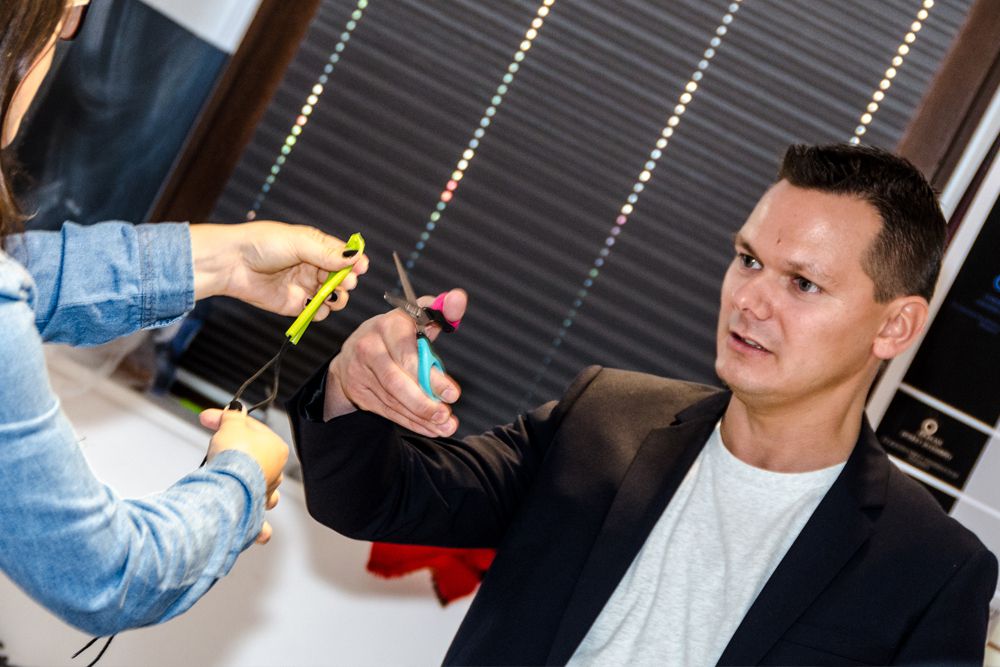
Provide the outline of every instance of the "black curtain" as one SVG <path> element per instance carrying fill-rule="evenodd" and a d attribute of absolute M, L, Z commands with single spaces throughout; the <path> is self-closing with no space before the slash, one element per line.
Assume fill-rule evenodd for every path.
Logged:
<path fill-rule="evenodd" d="M 731 238 L 773 176 L 787 143 L 845 141 L 865 127 L 864 142 L 891 148 L 897 142 L 968 11 L 969 1 L 938 2 L 923 19 L 919 0 L 846 1 L 684 0 L 649 2 L 614 0 L 558 0 L 549 6 L 523 0 L 326 0 L 216 209 L 215 219 L 273 218 L 319 226 L 343 238 L 358 230 L 368 239 L 372 267 L 346 310 L 311 329 L 282 366 L 285 396 L 364 319 L 385 309 L 381 294 L 396 285 L 391 250 L 410 260 L 416 290 L 433 294 L 456 285 L 469 289 L 472 305 L 461 330 L 435 347 L 466 392 L 458 410 L 465 433 L 510 420 L 519 411 L 556 395 L 582 366 L 593 362 L 712 383 L 718 288 L 732 253 Z M 289 321 L 220 299 L 182 360 L 183 367 L 229 392 L 276 350 Z M 873 95 L 886 77 L 891 83 L 882 96 Z M 462 177 L 447 199 L 457 169 Z"/>

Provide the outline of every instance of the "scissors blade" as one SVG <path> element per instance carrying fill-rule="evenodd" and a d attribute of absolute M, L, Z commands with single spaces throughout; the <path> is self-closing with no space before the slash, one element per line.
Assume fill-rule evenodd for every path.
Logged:
<path fill-rule="evenodd" d="M 394 250 L 393 254 L 393 258 L 397 269 L 398 275 L 405 298 L 416 307 L 417 301 L 415 293 L 410 282 L 406 271 L 397 253 Z"/>
<path fill-rule="evenodd" d="M 396 294 L 389 292 L 384 292 L 384 300 L 392 306 L 400 309 L 416 321 L 418 327 L 422 328 L 430 323 L 430 318 L 427 314 L 424 309 L 417 305 Z"/>

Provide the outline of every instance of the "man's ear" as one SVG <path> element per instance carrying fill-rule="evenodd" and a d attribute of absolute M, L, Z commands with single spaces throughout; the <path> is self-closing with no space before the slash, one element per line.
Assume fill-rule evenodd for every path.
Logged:
<path fill-rule="evenodd" d="M 919 337 L 927 321 L 929 314 L 928 302 L 921 296 L 906 296 L 897 298 L 890 303 L 886 311 L 888 317 L 873 343 L 873 354 L 880 359 L 886 360 L 894 358 L 910 347 Z"/>

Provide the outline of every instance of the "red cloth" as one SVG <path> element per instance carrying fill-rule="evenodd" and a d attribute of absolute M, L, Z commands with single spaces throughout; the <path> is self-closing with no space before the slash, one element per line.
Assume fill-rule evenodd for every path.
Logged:
<path fill-rule="evenodd" d="M 458 549 L 381 543 L 375 542 L 372 547 L 367 569 L 374 574 L 389 578 L 401 576 L 423 568 L 430 568 L 435 592 L 442 605 L 474 592 L 493 560 L 496 551 L 489 549 Z"/>

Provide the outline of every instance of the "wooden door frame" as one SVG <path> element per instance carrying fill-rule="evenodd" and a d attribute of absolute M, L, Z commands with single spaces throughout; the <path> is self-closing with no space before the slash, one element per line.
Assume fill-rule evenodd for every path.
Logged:
<path fill-rule="evenodd" d="M 1000 16 L 996 0 L 975 0 L 967 17 L 896 148 L 897 152 L 916 164 L 939 193 L 943 190 L 966 148 L 979 122 L 1000 84 Z"/>

